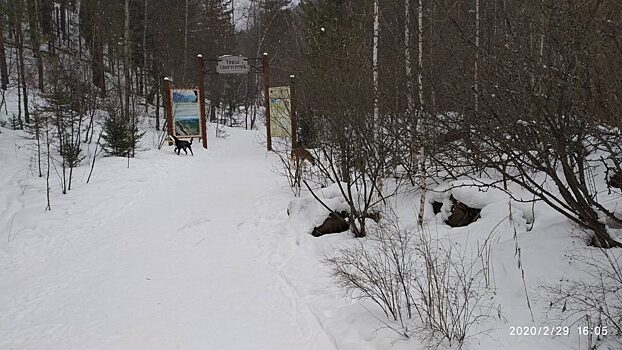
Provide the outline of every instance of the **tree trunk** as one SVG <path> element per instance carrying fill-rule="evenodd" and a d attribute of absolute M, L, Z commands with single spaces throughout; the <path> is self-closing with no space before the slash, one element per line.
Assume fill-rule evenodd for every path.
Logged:
<path fill-rule="evenodd" d="M 50 53 L 54 52 L 53 42 L 54 40 L 53 25 L 52 20 L 54 11 L 54 7 L 53 0 L 40 0 L 39 7 L 39 18 L 41 26 L 41 32 L 44 37 L 49 37 L 48 45 L 48 49 Z"/>
<path fill-rule="evenodd" d="M 479 111 L 478 82 L 479 49 L 480 44 L 480 28 L 479 5 L 479 0 L 475 0 L 475 51 L 474 74 L 474 110 L 476 115 Z"/>
<path fill-rule="evenodd" d="M 17 65 L 17 99 L 18 105 L 17 124 L 15 124 L 14 116 L 13 114 L 12 127 L 14 129 L 23 127 L 22 118 L 21 120 L 22 110 L 21 86 L 23 83 L 20 72 L 19 49 L 16 44 L 15 50 L 15 54 L 18 58 L 16 63 Z M 14 37 L 17 45 L 18 38 L 15 33 Z"/>
<path fill-rule="evenodd" d="M 93 40 L 93 46 L 92 59 L 91 63 L 92 71 L 93 84 L 99 88 L 101 96 L 105 98 L 106 92 L 105 82 L 104 67 L 104 57 L 103 46 L 100 30 L 98 24 L 95 29 L 96 31 Z"/>
<path fill-rule="evenodd" d="M 143 61 L 141 79 L 141 90 L 143 90 L 143 96 L 145 97 L 144 101 L 145 101 L 144 107 L 145 109 L 145 113 L 148 113 L 148 109 L 147 88 L 146 70 L 147 64 L 147 51 L 146 47 L 147 29 L 147 13 L 148 1 L 144 0 L 144 8 L 143 27 L 144 25 L 143 32 L 142 44 L 143 54 Z"/>
<path fill-rule="evenodd" d="M 41 163 L 41 120 L 42 118 L 40 114 L 36 114 L 34 118 L 35 130 L 35 137 L 37 145 L 37 161 L 38 167 L 39 177 L 43 177 L 43 175 Z"/>
<path fill-rule="evenodd" d="M 125 112 L 124 112 L 126 120 L 130 120 L 130 86 L 131 82 L 130 61 L 130 42 L 129 25 L 130 15 L 129 6 L 130 0 L 125 0 L 125 13 L 124 36 L 125 51 L 124 54 L 124 72 L 125 82 L 124 80 L 125 88 Z"/>
<path fill-rule="evenodd" d="M 156 93 L 155 108 L 156 129 L 156 130 L 160 131 L 160 104 L 161 82 L 160 84 L 161 79 L 158 78 Z M 159 77 L 159 73 L 157 76 Z"/>
<path fill-rule="evenodd" d="M 418 75 L 417 79 L 418 85 L 419 103 L 419 107 L 420 111 L 424 111 L 424 100 L 422 76 L 423 66 L 423 12 L 422 0 L 419 0 L 418 9 L 418 45 Z"/>
<path fill-rule="evenodd" d="M 414 101 L 413 92 L 412 71 L 411 52 L 410 41 L 410 28 L 411 24 L 410 9 L 410 0 L 405 0 L 405 11 L 404 40 L 405 71 L 406 75 L 406 89 L 407 103 L 406 112 L 407 116 L 411 115 L 414 111 Z"/>
<path fill-rule="evenodd" d="M 67 0 L 61 0 L 60 3 L 60 29 L 63 41 L 67 38 L 67 21 L 66 17 L 67 7 Z"/>
<path fill-rule="evenodd" d="M 418 67 L 418 75 L 417 82 L 418 80 L 419 106 L 419 115 L 417 119 L 422 119 L 424 114 L 424 106 L 422 74 L 423 68 L 423 33 L 422 29 L 423 25 L 423 11 L 422 0 L 419 0 L 418 7 Z M 421 192 L 419 213 L 418 214 L 418 225 L 423 226 L 423 221 L 425 209 L 426 186 L 425 163 L 425 149 L 422 141 L 419 151 L 419 160 L 420 192 Z M 417 120 L 416 130 L 420 139 L 423 137 L 423 124 L 421 120 Z"/>
<path fill-rule="evenodd" d="M 378 77 L 379 79 L 378 70 L 378 50 L 380 30 L 379 23 L 379 9 L 378 0 L 374 0 L 374 17 L 373 40 L 372 56 L 373 72 L 373 84 L 374 102 L 373 113 L 374 123 L 376 126 L 377 130 L 380 130 L 379 119 L 379 103 L 378 92 L 379 84 Z"/>
<path fill-rule="evenodd" d="M 24 49 L 23 40 L 23 34 L 20 29 L 16 28 L 15 33 L 16 41 L 18 52 L 19 70 L 19 74 L 21 78 L 22 96 L 23 100 L 24 120 L 26 124 L 30 124 L 30 117 L 29 115 L 27 85 L 25 75 L 24 55 L 23 53 Z"/>
<path fill-rule="evenodd" d="M 100 1 L 97 1 L 95 13 L 93 17 L 94 19 L 92 26 L 92 36 L 93 34 L 92 42 L 91 63 L 93 84 L 100 89 L 101 98 L 106 96 L 106 88 L 104 70 L 104 46 L 101 19 L 102 14 Z"/>
<path fill-rule="evenodd" d="M 3 90 L 7 90 L 9 82 L 8 70 L 5 52 L 4 37 L 4 15 L 0 15 L 0 88 Z"/>
<path fill-rule="evenodd" d="M 30 39 L 32 44 L 32 50 L 37 62 L 38 76 L 38 87 L 41 92 L 44 92 L 44 72 L 43 61 L 42 56 L 40 51 L 41 39 L 40 41 L 41 35 L 37 18 L 37 15 L 39 7 L 38 0 L 30 0 L 27 7 Z"/>
<path fill-rule="evenodd" d="M 592 246 L 602 248 L 606 248 L 622 247 L 622 243 L 619 242 L 611 238 L 609 234 L 605 225 L 595 220 L 591 228 L 594 232 L 594 235 L 589 243 Z"/>
<path fill-rule="evenodd" d="M 46 175 L 46 197 L 47 203 L 45 211 L 51 210 L 50 191 L 50 176 L 51 160 L 52 162 L 51 155 L 51 141 L 49 135 L 49 131 L 48 118 L 45 118 L 45 123 L 46 145 L 46 168 L 47 166 Z"/>
<path fill-rule="evenodd" d="M 59 8 L 54 7 L 54 22 L 52 23 L 55 23 L 55 40 L 60 38 L 61 36 L 61 29 L 59 25 L 60 21 L 60 13 Z M 58 44 L 60 48 L 60 41 L 59 39 L 59 43 Z"/>
<path fill-rule="evenodd" d="M 81 24 L 82 16 L 82 1 L 80 1 L 75 4 L 77 13 L 77 38 L 76 38 L 78 42 L 78 57 L 81 58 L 82 56 L 82 22 Z"/>
<path fill-rule="evenodd" d="M 186 83 L 186 74 L 187 66 L 188 44 L 188 0 L 185 0 L 185 5 L 184 26 L 184 45 L 183 62 L 182 81 L 185 85 Z"/>

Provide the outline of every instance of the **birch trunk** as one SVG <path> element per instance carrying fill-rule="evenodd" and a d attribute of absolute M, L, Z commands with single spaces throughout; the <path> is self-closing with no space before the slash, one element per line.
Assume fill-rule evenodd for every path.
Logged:
<path fill-rule="evenodd" d="M 480 41 L 480 29 L 479 6 L 479 0 L 475 0 L 475 52 L 474 75 L 474 110 L 476 114 L 479 112 L 478 87 L 478 73 Z"/>
<path fill-rule="evenodd" d="M 545 30 L 545 16 L 544 1 L 541 1 L 540 6 L 541 4 L 540 18 L 539 33 L 540 31 L 539 40 L 539 51 L 538 53 L 539 67 L 542 68 L 544 64 L 544 52 Z M 541 84 L 538 82 L 536 91 L 541 94 Z"/>
<path fill-rule="evenodd" d="M 147 82 L 146 76 L 147 58 L 146 40 L 147 34 L 147 15 L 148 1 L 144 0 L 144 6 L 143 27 L 144 25 L 143 32 L 142 44 L 143 54 L 143 62 L 141 78 L 142 91 L 144 98 L 144 103 L 145 113 L 148 113 Z"/>
<path fill-rule="evenodd" d="M 379 128 L 379 115 L 378 80 L 378 53 L 379 31 L 380 33 L 379 24 L 379 11 L 378 0 L 374 0 L 374 23 L 373 50 L 372 54 L 373 58 L 373 83 L 374 105 L 373 116 L 374 120 L 374 124 Z"/>
<path fill-rule="evenodd" d="M 423 126 L 422 120 L 424 113 L 424 106 L 422 74 L 423 68 L 423 9 L 422 0 L 419 0 L 417 12 L 418 18 L 418 25 L 417 29 L 418 33 L 418 75 L 417 79 L 419 99 L 419 114 L 416 127 L 420 140 L 423 136 Z M 418 216 L 418 225 L 422 227 L 425 210 L 426 196 L 425 149 L 422 141 L 419 151 L 419 164 L 420 186 L 421 195 L 420 200 L 420 206 Z"/>
<path fill-rule="evenodd" d="M 419 0 L 418 7 L 418 60 L 418 79 L 419 107 L 422 113 L 424 109 L 423 86 L 422 80 L 423 62 L 423 9 L 422 0 Z"/>
<path fill-rule="evenodd" d="M 373 50 L 373 77 L 374 109 L 373 111 L 374 125 L 377 129 L 377 138 L 383 138 L 384 131 L 379 114 L 379 82 L 378 59 L 380 27 L 379 20 L 379 7 L 378 0 L 374 0 L 374 27 Z M 382 173 L 377 175 L 374 184 L 380 198 L 383 187 Z M 365 236 L 364 218 L 361 224 L 361 230 L 360 235 Z M 378 159 L 378 154 L 376 154 L 376 159 Z M 373 194 L 373 188 L 371 191 Z"/>

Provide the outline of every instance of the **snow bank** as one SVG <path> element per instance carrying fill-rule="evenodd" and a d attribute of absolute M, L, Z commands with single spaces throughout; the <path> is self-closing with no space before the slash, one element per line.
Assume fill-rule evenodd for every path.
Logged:
<path fill-rule="evenodd" d="M 305 197 L 297 198 L 291 201 L 288 206 L 289 223 L 295 231 L 306 234 L 310 234 L 314 228 L 322 224 L 329 214 L 329 210 L 314 198 L 311 194 L 307 194 Z M 336 212 L 345 211 L 349 211 L 349 206 L 341 192 L 338 184 L 333 184 L 328 187 L 315 191 L 315 195 L 327 206 Z M 340 185 L 346 187 L 345 182 Z"/>
<path fill-rule="evenodd" d="M 500 220 L 506 217 L 510 217 L 514 220 L 519 220 L 519 224 L 531 223 L 534 219 L 533 211 L 530 204 L 517 201 L 511 198 L 509 193 L 495 186 L 491 180 L 481 179 L 470 179 L 468 180 L 459 180 L 443 183 L 432 190 L 427 200 L 430 205 L 434 202 L 442 203 L 441 211 L 439 215 L 443 222 L 447 221 L 451 215 L 453 203 L 452 204 L 451 197 L 471 208 L 477 209 L 481 209 L 480 215 L 482 219 L 496 220 Z"/>

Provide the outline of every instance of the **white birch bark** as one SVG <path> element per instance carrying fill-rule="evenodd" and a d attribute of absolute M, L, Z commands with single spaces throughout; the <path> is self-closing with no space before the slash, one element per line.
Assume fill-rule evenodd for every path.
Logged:
<path fill-rule="evenodd" d="M 145 113 L 148 113 L 147 90 L 147 81 L 146 77 L 147 59 L 146 41 L 147 25 L 147 18 L 148 0 L 144 0 L 144 11 L 143 22 L 144 20 L 143 27 L 144 25 L 143 32 L 142 44 L 143 54 L 143 64 L 141 77 L 142 81 L 143 92 L 144 98 L 144 103 Z"/>
<path fill-rule="evenodd" d="M 424 107 L 423 88 L 422 78 L 423 62 L 423 11 L 422 0 L 419 0 L 418 7 L 418 79 L 419 97 L 420 111 L 423 111 Z"/>
<path fill-rule="evenodd" d="M 544 52 L 545 30 L 545 24 L 544 5 L 544 1 L 541 1 L 540 21 L 539 32 L 540 32 L 539 39 L 539 68 L 542 69 L 544 64 L 543 58 Z M 538 83 L 536 92 L 541 93 L 541 84 Z"/>
<path fill-rule="evenodd" d="M 417 78 L 419 99 L 419 114 L 416 127 L 420 138 L 423 136 L 423 128 L 421 119 L 423 118 L 424 110 L 423 85 L 422 79 L 423 61 L 423 11 L 422 0 L 419 0 L 417 12 L 418 12 L 418 61 L 418 74 Z M 418 225 L 422 227 L 425 210 L 426 196 L 425 149 L 422 142 L 419 152 L 419 164 L 420 186 L 421 195 L 420 200 L 420 206 L 418 216 Z"/>
<path fill-rule="evenodd" d="M 480 41 L 480 29 L 479 6 L 479 0 L 475 0 L 475 52 L 474 75 L 474 108 L 476 115 L 479 111 L 478 87 L 478 73 Z"/>
<path fill-rule="evenodd" d="M 373 82 L 374 104 L 374 109 L 373 114 L 375 126 L 379 128 L 379 106 L 378 89 L 379 85 L 378 80 L 378 46 L 380 30 L 379 25 L 379 11 L 378 0 L 374 0 L 374 23 L 373 52 Z"/>
<path fill-rule="evenodd" d="M 377 137 L 381 139 L 383 129 L 380 122 L 379 109 L 379 85 L 378 62 L 378 51 L 380 30 L 379 21 L 379 7 L 378 0 L 374 0 L 374 21 L 373 54 L 373 81 L 374 107 L 373 113 L 374 125 L 377 130 Z M 377 196 L 381 194 L 383 186 L 382 175 L 381 175 L 376 178 L 376 182 Z"/>

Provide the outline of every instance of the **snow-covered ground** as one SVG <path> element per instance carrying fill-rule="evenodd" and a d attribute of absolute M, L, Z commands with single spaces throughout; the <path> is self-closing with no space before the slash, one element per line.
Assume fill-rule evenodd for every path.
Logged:
<path fill-rule="evenodd" d="M 328 286 L 329 280 L 320 265 L 318 252 L 310 246 L 301 254 L 287 227 L 286 209 L 291 197 L 286 180 L 274 173 L 276 157 L 267 154 L 256 132 L 230 128 L 228 139 L 210 137 L 210 150 L 204 150 L 195 142 L 194 157 L 174 154 L 171 147 L 140 152 L 127 168 L 126 158 L 103 158 L 98 160 L 90 184 L 84 183 L 88 175 L 88 165 L 77 168 L 74 186 L 68 195 L 52 193 L 52 211 L 45 211 L 45 189 L 43 179 L 37 178 L 28 141 L 15 132 L 3 129 L 0 139 L 1 176 L 0 219 L 3 234 L 0 253 L 0 349 L 33 349 L 346 349 L 350 342 L 360 350 L 358 335 L 335 338 L 339 330 L 325 329 L 323 315 L 317 315 L 307 301 L 319 302 L 328 293 L 326 313 L 336 301 L 347 307 L 344 298 Z M 52 187 L 60 187 L 52 174 Z M 294 266 L 290 263 L 302 260 L 303 265 Z"/>
<path fill-rule="evenodd" d="M 383 325 L 384 315 L 371 305 L 352 300 L 334 285 L 321 261 L 324 252 L 352 243 L 354 239 L 346 233 L 314 238 L 301 232 L 301 217 L 288 217 L 286 210 L 293 197 L 285 178 L 278 175 L 279 158 L 262 147 L 262 132 L 227 128 L 228 138 L 216 138 L 211 127 L 209 151 L 194 143 L 194 157 L 174 154 L 171 147 L 149 148 L 130 160 L 118 158 L 99 158 L 90 184 L 85 183 L 90 165 L 85 164 L 76 169 L 75 182 L 68 195 L 58 194 L 58 179 L 52 174 L 52 211 L 45 211 L 45 181 L 37 176 L 30 142 L 19 133 L 2 128 L 0 141 L 0 349 L 334 349 L 355 350 L 424 348 L 417 336 L 405 341 Z M 503 199 L 483 209 L 481 219 L 469 227 L 452 229 L 433 217 L 429 218 L 434 235 L 449 236 L 457 244 L 481 241 L 495 231 L 492 260 L 496 285 L 495 302 L 502 315 L 475 329 L 477 336 L 466 340 L 467 349 L 564 349 L 584 347 L 573 324 L 569 336 L 510 336 L 510 326 L 555 326 L 545 321 L 546 301 L 537 297 L 537 284 L 575 274 L 568 253 L 586 250 L 575 229 L 565 219 L 545 208 L 536 208 L 538 216 L 532 230 L 528 231 L 519 211 L 515 213 L 522 265 L 535 320 L 531 320 L 516 254 L 517 241 L 508 224 L 499 225 L 510 211 Z M 416 213 L 417 198 L 401 197 L 393 202 L 406 221 Z M 155 138 L 148 133 L 145 144 Z"/>
<path fill-rule="evenodd" d="M 68 196 L 54 196 L 51 212 L 44 212 L 44 194 L 27 168 L 28 150 L 11 146 L 24 143 L 9 131 L 2 135 L 3 184 L 2 215 L 4 233 L 0 261 L 0 348 L 39 349 L 101 348 L 154 349 L 251 349 L 331 348 L 331 343 L 308 311 L 298 307 L 291 289 L 270 264 L 271 254 L 267 249 L 268 242 L 278 240 L 284 229 L 278 225 L 288 199 L 281 180 L 271 173 L 271 161 L 250 135 L 240 131 L 217 143 L 207 152 L 195 145 L 195 156 L 176 156 L 169 147 L 142 153 L 128 165 L 123 158 L 105 158 L 98 161 L 91 184 L 81 184 L 87 169 L 80 169 L 76 184 Z M 312 327 L 300 327 L 305 319 Z"/>

